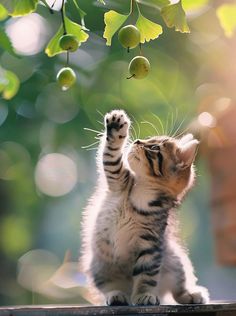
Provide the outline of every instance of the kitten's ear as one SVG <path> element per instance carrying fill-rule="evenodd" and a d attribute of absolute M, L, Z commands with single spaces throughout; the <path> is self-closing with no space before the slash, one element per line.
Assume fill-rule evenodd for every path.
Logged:
<path fill-rule="evenodd" d="M 180 141 L 180 145 L 177 152 L 179 157 L 181 161 L 181 166 L 182 168 L 186 168 L 190 166 L 193 162 L 195 158 L 196 155 L 199 142 L 198 140 L 194 139 L 193 139 L 189 137 L 187 141 L 185 140 L 182 144 Z"/>

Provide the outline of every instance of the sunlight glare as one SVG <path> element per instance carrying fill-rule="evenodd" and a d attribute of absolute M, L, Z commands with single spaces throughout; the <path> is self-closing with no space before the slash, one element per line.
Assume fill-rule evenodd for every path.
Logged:
<path fill-rule="evenodd" d="M 57 153 L 53 153 L 43 156 L 38 162 L 35 172 L 35 181 L 37 186 L 39 190 L 47 195 L 52 196 L 61 196 L 66 194 L 70 192 L 74 188 L 76 184 L 78 179 L 77 174 L 77 168 L 75 163 L 72 159 L 65 155 Z"/>
<path fill-rule="evenodd" d="M 32 55 L 36 54 L 40 52 L 44 46 L 48 38 L 48 33 L 49 33 L 48 29 L 49 27 L 46 20 L 37 13 L 32 13 L 32 14 L 18 18 L 10 19 L 6 27 L 6 31 L 11 40 L 13 46 L 18 53 L 24 55 Z"/>
<path fill-rule="evenodd" d="M 215 127 L 216 125 L 216 119 L 208 112 L 203 112 L 198 116 L 198 120 L 201 125 L 207 127 Z"/>

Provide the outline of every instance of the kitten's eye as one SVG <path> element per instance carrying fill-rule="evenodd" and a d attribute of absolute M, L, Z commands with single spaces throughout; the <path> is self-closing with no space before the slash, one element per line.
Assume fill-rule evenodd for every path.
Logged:
<path fill-rule="evenodd" d="M 151 146 L 151 150 L 160 150 L 160 146 L 156 145 L 152 145 L 154 146 Z"/>

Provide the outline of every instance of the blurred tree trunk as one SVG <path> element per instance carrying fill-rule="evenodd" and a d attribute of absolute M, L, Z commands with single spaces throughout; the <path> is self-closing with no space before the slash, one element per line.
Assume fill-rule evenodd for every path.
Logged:
<path fill-rule="evenodd" d="M 217 259 L 221 264 L 230 265 L 236 265 L 236 105 L 229 102 L 229 99 L 225 99 L 220 107 L 215 106 L 212 114 L 216 121 L 215 126 L 204 130 L 202 135 L 203 143 L 203 149 L 206 156 L 211 176 L 211 194 L 212 216 L 213 229 L 215 238 L 215 244 Z"/>

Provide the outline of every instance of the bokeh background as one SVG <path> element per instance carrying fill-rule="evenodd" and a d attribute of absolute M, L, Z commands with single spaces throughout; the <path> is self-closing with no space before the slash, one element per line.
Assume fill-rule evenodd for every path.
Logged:
<path fill-rule="evenodd" d="M 200 283 L 208 287 L 213 300 L 236 300 L 236 191 L 235 151 L 236 137 L 236 114 L 235 110 L 236 86 L 236 37 L 234 33 L 225 34 L 216 10 L 227 1 L 183 1 L 186 10 L 191 34 L 182 34 L 166 27 L 162 19 L 151 6 L 141 6 L 145 15 L 163 26 L 165 32 L 156 40 L 143 45 L 143 54 L 151 61 L 151 74 L 144 80 L 127 80 L 129 60 L 139 53 L 134 49 L 128 54 L 120 45 L 115 34 L 111 47 L 107 47 L 102 35 L 104 29 L 103 14 L 109 9 L 127 13 L 130 1 L 106 1 L 106 6 L 94 1 L 80 0 L 80 6 L 87 13 L 85 20 L 90 37 L 70 58 L 70 63 L 77 75 L 77 84 L 67 91 L 61 91 L 55 80 L 57 71 L 65 64 L 65 54 L 48 59 L 44 52 L 45 46 L 58 28 L 61 21 L 58 11 L 52 15 L 44 6 L 39 5 L 36 13 L 2 22 L 19 56 L 13 56 L 0 49 L 0 65 L 17 74 L 21 82 L 20 90 L 16 96 L 8 101 L 0 99 L 0 305 L 59 303 L 87 303 L 91 301 L 86 289 L 86 280 L 78 270 L 77 263 L 80 251 L 80 232 L 82 211 L 96 184 L 96 172 L 95 159 L 97 143 L 97 133 L 102 130 L 103 114 L 115 108 L 124 108 L 133 120 L 132 138 L 144 137 L 158 133 L 166 133 L 177 136 L 183 133 L 192 132 L 202 141 L 196 163 L 197 174 L 196 185 L 184 201 L 180 211 L 182 236 L 189 249 Z M 68 0 L 68 14 L 73 19 L 78 19 L 75 11 L 71 9 Z M 236 21 L 236 11 L 231 10 L 231 20 Z M 55 7 L 61 3 L 57 0 Z M 236 1 L 228 1 L 232 5 Z"/>

